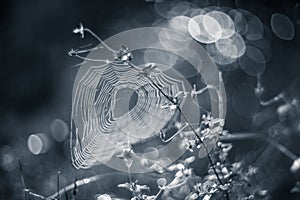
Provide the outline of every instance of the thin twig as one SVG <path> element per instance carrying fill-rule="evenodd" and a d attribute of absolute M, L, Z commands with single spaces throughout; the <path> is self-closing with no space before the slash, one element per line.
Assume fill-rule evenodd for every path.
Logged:
<path fill-rule="evenodd" d="M 258 76 L 257 79 L 257 86 L 255 90 L 256 90 L 256 95 L 258 98 L 260 102 L 260 105 L 265 106 L 269 106 L 273 104 L 282 100 L 284 100 L 284 92 L 279 93 L 279 94 L 272 98 L 268 100 L 262 100 L 261 97 L 264 90 L 264 86 L 263 88 L 261 81 L 261 76 Z"/>
<path fill-rule="evenodd" d="M 108 46 L 101 38 L 97 36 L 94 32 L 87 28 L 84 28 L 83 30 L 89 33 L 99 41 L 99 43 L 100 43 L 106 48 L 110 51 L 114 53 L 116 52 L 116 51 Z"/>
<path fill-rule="evenodd" d="M 23 172 L 22 164 L 20 160 L 18 161 L 19 163 L 19 167 L 21 179 L 22 184 L 24 193 L 24 199 L 27 200 L 27 194 L 29 191 L 26 186 L 25 183 Z"/>
<path fill-rule="evenodd" d="M 162 142 L 166 143 L 170 141 L 183 131 L 188 125 L 189 124 L 185 124 L 182 128 L 178 130 L 175 134 L 166 140 L 163 138 L 162 137 Z"/>
<path fill-rule="evenodd" d="M 67 200 L 69 200 L 68 193 L 64 190 L 65 195 L 66 199 Z"/>
<path fill-rule="evenodd" d="M 276 96 L 271 99 L 266 101 L 260 100 L 260 104 L 263 106 L 269 106 L 283 99 L 283 93 L 280 93 L 280 94 Z"/>
<path fill-rule="evenodd" d="M 24 189 L 26 189 L 26 187 L 24 179 L 23 170 L 22 165 L 20 159 L 19 162 L 19 168 L 21 177 L 21 181 Z"/>
<path fill-rule="evenodd" d="M 132 181 L 131 175 L 130 166 L 126 166 L 128 167 L 128 175 L 130 184 L 132 185 L 133 182 Z"/>
<path fill-rule="evenodd" d="M 296 160 L 298 156 L 292 152 L 283 145 L 263 135 L 256 133 L 251 133 L 245 132 L 247 133 L 233 133 L 225 135 L 220 137 L 220 141 L 223 142 L 230 142 L 236 140 L 254 139 L 258 139 L 263 141 L 273 146 L 274 147 L 284 155 L 288 158 L 294 161 L 295 160 Z"/>
<path fill-rule="evenodd" d="M 57 186 L 58 200 L 60 199 L 59 189 L 60 187 L 60 182 L 59 177 L 60 171 L 58 171 L 57 174 Z"/>

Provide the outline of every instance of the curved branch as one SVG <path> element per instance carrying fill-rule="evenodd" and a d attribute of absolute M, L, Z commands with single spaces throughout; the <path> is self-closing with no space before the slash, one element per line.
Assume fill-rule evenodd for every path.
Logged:
<path fill-rule="evenodd" d="M 87 28 L 83 28 L 83 31 L 85 31 L 89 33 L 95 38 L 100 42 L 98 43 L 101 43 L 105 48 L 114 53 L 116 52 L 116 51 L 107 45 L 101 38 L 97 36 L 94 32 Z"/>

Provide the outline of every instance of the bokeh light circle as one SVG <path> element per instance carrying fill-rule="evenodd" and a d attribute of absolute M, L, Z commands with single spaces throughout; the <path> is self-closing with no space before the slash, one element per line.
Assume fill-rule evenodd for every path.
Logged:
<path fill-rule="evenodd" d="M 51 127 L 51 134 L 54 139 L 59 142 L 61 142 L 63 141 L 68 137 L 69 131 L 68 125 L 63 120 L 59 119 L 55 119 L 52 123 L 50 129 Z"/>
<path fill-rule="evenodd" d="M 226 39 L 231 37 L 235 32 L 235 28 L 234 23 L 230 17 L 225 13 L 220 11 L 211 11 L 206 14 L 206 16 L 209 16 L 215 19 L 219 24 L 222 30 L 222 33 L 220 39 Z"/>
<path fill-rule="evenodd" d="M 36 133 L 38 134 L 31 134 L 28 138 L 27 142 L 27 146 L 29 150 L 32 154 L 37 155 L 42 154 L 47 152 L 49 147 L 49 140 L 47 136 L 45 134 L 41 133 Z"/>
<path fill-rule="evenodd" d="M 279 38 L 283 40 L 291 40 L 294 38 L 295 34 L 295 29 L 293 24 L 291 20 L 287 16 L 280 13 L 274 13 L 271 18 L 271 27 L 275 35 Z"/>
<path fill-rule="evenodd" d="M 266 61 L 264 56 L 260 50 L 252 46 L 246 46 L 246 51 L 244 55 L 244 56 L 241 57 L 239 61 L 241 68 L 249 75 L 254 76 L 258 76 L 262 75 L 265 70 Z"/>
<path fill-rule="evenodd" d="M 189 31 L 192 37 L 196 40 L 202 43 L 207 44 L 213 43 L 220 39 L 222 36 L 222 29 L 220 25 L 217 20 L 216 20 L 212 17 L 205 15 L 198 15 L 190 19 L 188 26 Z"/>

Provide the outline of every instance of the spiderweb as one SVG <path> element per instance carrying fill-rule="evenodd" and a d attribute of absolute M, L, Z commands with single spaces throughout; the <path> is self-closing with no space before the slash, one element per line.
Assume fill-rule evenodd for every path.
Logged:
<path fill-rule="evenodd" d="M 112 64 L 101 67 L 93 67 L 84 75 L 80 81 L 79 86 L 76 92 L 73 106 L 74 120 L 79 116 L 84 123 L 76 123 L 77 127 L 76 134 L 80 139 L 75 145 L 74 157 L 75 155 L 74 164 L 78 167 L 88 167 L 92 165 L 97 161 L 104 163 L 111 159 L 116 149 L 116 145 L 125 142 L 129 142 L 133 144 L 140 142 L 150 137 L 157 135 L 162 128 L 166 125 L 173 116 L 170 110 L 159 107 L 169 101 L 156 87 L 158 85 L 162 86 L 161 89 L 166 95 L 171 96 L 185 89 L 182 81 L 169 77 L 160 71 L 154 74 L 153 83 L 147 78 L 140 74 L 138 70 L 127 64 Z M 123 89 L 130 89 L 137 94 L 137 99 L 136 104 L 131 110 L 127 104 L 128 107 L 120 105 L 117 110 L 117 93 Z M 120 116 L 120 113 L 126 113 Z M 76 149 L 80 149 L 80 153 Z"/>
<path fill-rule="evenodd" d="M 194 140 L 196 135 L 200 134 L 201 114 L 211 114 L 215 118 L 223 119 L 225 111 L 224 105 L 224 87 L 220 76 L 216 67 L 201 46 L 184 35 L 172 30 L 153 27 L 146 27 L 123 32 L 108 39 L 104 42 L 99 38 L 100 45 L 92 49 L 87 57 L 79 55 L 87 50 L 70 50 L 69 54 L 84 60 L 77 74 L 73 90 L 71 151 L 73 164 L 76 168 L 87 168 L 99 164 L 103 164 L 122 171 L 127 171 L 129 165 L 122 161 L 119 156 L 126 149 L 134 147 L 134 156 L 130 158 L 130 171 L 135 172 L 152 171 L 151 167 L 157 163 L 161 166 L 167 166 L 180 157 L 186 150 L 186 139 Z M 83 35 L 84 30 L 96 37 L 90 30 L 82 27 L 73 31 Z M 146 151 L 148 144 L 155 149 L 152 153 Z M 146 146 L 143 153 L 139 153 L 141 144 Z M 145 50 L 143 61 L 139 52 Z M 167 140 L 163 139 L 168 133 L 171 137 Z M 178 40 L 170 39 L 164 35 L 172 36 Z M 126 154 L 122 154 L 121 158 L 126 160 Z M 198 96 L 205 92 L 207 96 Z M 146 157 L 147 162 L 146 167 L 144 161 Z M 135 57 L 131 62 L 133 53 Z M 157 34 L 161 31 L 165 34 Z"/>

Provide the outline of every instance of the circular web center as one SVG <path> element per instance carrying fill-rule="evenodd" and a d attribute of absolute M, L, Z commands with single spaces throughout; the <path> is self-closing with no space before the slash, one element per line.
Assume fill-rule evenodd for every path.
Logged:
<path fill-rule="evenodd" d="M 133 89 L 129 88 L 123 88 L 119 90 L 118 90 L 115 96 L 115 107 L 113 111 L 114 115 L 114 117 L 118 118 L 121 117 L 132 110 L 136 105 L 138 100 L 138 94 Z"/>

